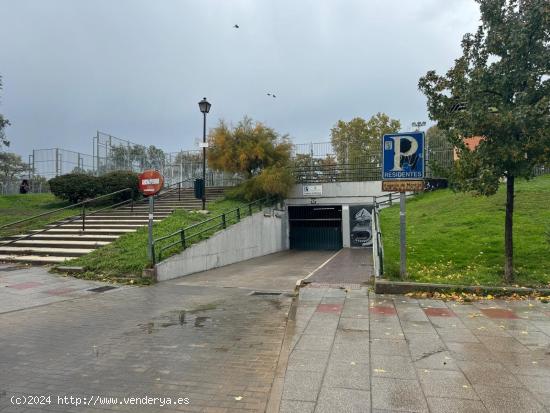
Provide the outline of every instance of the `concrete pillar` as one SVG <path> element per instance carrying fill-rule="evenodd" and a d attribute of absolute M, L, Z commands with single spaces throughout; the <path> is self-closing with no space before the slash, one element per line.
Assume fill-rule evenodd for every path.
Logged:
<path fill-rule="evenodd" d="M 350 216 L 349 205 L 342 205 L 342 233 L 343 247 L 346 248 L 350 248 L 351 244 L 350 243 Z"/>

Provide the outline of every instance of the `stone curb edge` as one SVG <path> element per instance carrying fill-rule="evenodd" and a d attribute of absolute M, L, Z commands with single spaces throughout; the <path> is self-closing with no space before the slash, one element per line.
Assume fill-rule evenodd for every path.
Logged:
<path fill-rule="evenodd" d="M 375 294 L 404 294 L 414 292 L 438 292 L 442 293 L 457 292 L 464 292 L 480 294 L 481 293 L 488 293 L 496 295 L 513 295 L 511 294 L 526 295 L 536 293 L 544 295 L 550 295 L 550 288 L 505 287 L 491 286 L 473 286 L 461 285 L 443 284 L 421 283 L 384 280 L 386 279 L 375 279 L 374 290 Z"/>
<path fill-rule="evenodd" d="M 53 268 L 57 271 L 69 274 L 76 274 L 85 272 L 84 267 L 76 266 L 57 266 Z"/>

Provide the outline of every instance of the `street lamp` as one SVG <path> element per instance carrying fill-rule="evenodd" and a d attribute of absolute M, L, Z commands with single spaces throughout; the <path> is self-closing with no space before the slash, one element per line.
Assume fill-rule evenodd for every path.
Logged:
<path fill-rule="evenodd" d="M 416 122 L 412 122 L 412 126 L 417 129 L 415 130 L 418 131 L 419 131 L 420 127 L 422 127 L 426 125 L 426 122 L 424 121 L 420 121 Z"/>
<path fill-rule="evenodd" d="M 206 175 L 205 173 L 206 163 L 206 114 L 210 111 L 211 105 L 207 100 L 205 96 L 198 104 L 201 112 L 203 113 L 203 142 L 202 146 L 203 152 L 203 182 L 202 205 L 202 211 L 206 210 L 206 179 L 205 181 Z"/>

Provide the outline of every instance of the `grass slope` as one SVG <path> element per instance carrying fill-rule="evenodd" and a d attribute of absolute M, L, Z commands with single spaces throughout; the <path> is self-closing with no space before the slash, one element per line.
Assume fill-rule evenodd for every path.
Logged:
<path fill-rule="evenodd" d="M 135 232 L 123 235 L 114 242 L 91 253 L 70 261 L 68 265 L 85 267 L 86 273 L 81 276 L 85 278 L 120 280 L 128 276 L 140 277 L 143 270 L 151 265 L 147 257 L 147 246 L 148 232 L 147 227 L 142 227 Z M 189 211 L 177 210 L 167 218 L 158 223 L 154 224 L 153 233 L 155 238 L 170 234 L 182 228 L 220 214 L 244 204 L 233 200 L 221 200 L 208 204 L 209 215 Z M 214 229 L 200 237 L 194 237 L 188 245 L 206 238 L 219 229 Z M 181 250 L 181 247 L 175 247 L 163 254 L 164 258 Z M 166 241 L 168 242 L 175 241 L 179 238 L 175 237 Z M 228 220 L 228 225 L 236 220 Z M 218 219 L 215 223 L 222 222 Z M 205 227 L 213 224 L 205 224 Z M 146 280 L 137 279 L 142 282 Z"/>
<path fill-rule="evenodd" d="M 407 269 L 410 281 L 478 285 L 501 285 L 504 261 L 505 186 L 501 186 L 497 194 L 491 197 L 475 197 L 471 195 L 444 190 L 423 194 L 407 201 L 407 233 L 408 255 Z M 546 175 L 529 181 L 517 180 L 514 217 L 514 262 L 516 273 L 516 284 L 527 286 L 549 286 L 550 280 L 550 176 Z M 399 204 L 381 211 L 381 224 L 385 254 L 385 278 L 399 279 Z"/>
<path fill-rule="evenodd" d="M 43 194 L 21 194 L 0 196 L 0 226 L 36 215 L 57 209 L 68 205 L 68 202 L 57 199 L 53 194 L 47 193 Z M 30 229 L 35 229 L 42 228 L 45 224 L 65 217 L 77 215 L 81 211 L 78 209 L 69 209 L 45 217 L 39 218 L 30 222 L 20 224 L 14 227 L 10 227 L 0 231 L 0 236 L 19 234 Z"/>

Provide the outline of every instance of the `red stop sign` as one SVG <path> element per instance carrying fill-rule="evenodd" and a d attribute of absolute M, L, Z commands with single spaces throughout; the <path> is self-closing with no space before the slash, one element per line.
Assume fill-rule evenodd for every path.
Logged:
<path fill-rule="evenodd" d="M 147 170 L 138 175 L 139 184 L 138 187 L 140 191 L 143 195 L 148 196 L 153 195 L 159 192 L 162 188 L 164 183 L 164 179 L 160 172 L 155 170 Z"/>

